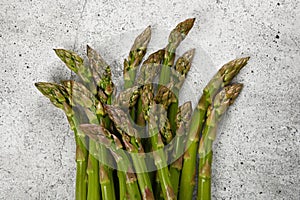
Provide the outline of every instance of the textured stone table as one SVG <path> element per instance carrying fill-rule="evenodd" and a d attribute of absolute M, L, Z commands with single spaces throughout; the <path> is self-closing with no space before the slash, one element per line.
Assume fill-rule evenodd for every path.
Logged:
<path fill-rule="evenodd" d="M 0 199 L 74 199 L 75 152 L 73 135 L 62 112 L 52 106 L 35 88 L 33 84 L 38 81 L 57 81 L 70 78 L 71 74 L 58 59 L 52 49 L 57 48 L 73 49 L 83 55 L 85 51 L 85 45 L 90 44 L 96 49 L 113 65 L 114 79 L 119 81 L 121 74 L 121 64 L 129 49 L 135 35 L 148 25 L 153 26 L 153 38 L 160 42 L 150 44 L 152 48 L 163 47 L 166 43 L 168 32 L 179 22 L 189 17 L 196 17 L 197 21 L 186 42 L 182 44 L 181 51 L 194 46 L 198 50 L 188 84 L 194 88 L 198 98 L 201 90 L 208 79 L 222 64 L 237 57 L 249 55 L 251 59 L 248 65 L 240 74 L 236 80 L 245 84 L 244 90 L 236 102 L 229 110 L 220 128 L 220 133 L 214 146 L 215 150 L 212 187 L 213 199 L 246 199 L 277 200 L 281 199 L 296 200 L 300 198 L 300 121 L 299 81 L 300 77 L 300 55 L 299 51 L 300 41 L 300 12 L 299 1 L 286 0 L 270 1 L 207 0 L 171 1 L 74 1 L 0 0 L 0 56 L 1 60 L 0 115 L 0 133 L 1 137 L 0 154 Z M 201 67 L 200 61 L 208 64 L 212 68 Z"/>

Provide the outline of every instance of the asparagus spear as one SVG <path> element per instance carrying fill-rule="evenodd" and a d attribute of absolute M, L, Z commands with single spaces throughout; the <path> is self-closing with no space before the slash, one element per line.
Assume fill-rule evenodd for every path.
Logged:
<path fill-rule="evenodd" d="M 148 120 L 149 126 L 149 131 L 150 139 L 152 147 L 154 162 L 157 168 L 158 177 L 161 185 L 162 192 L 165 199 L 176 199 L 173 189 L 171 184 L 169 171 L 167 165 L 167 160 L 165 155 L 163 151 L 164 145 L 161 136 L 160 131 L 164 131 L 167 130 L 159 127 L 164 127 L 165 123 L 162 119 L 168 119 L 164 117 L 164 112 L 163 114 L 164 109 L 160 109 L 157 104 L 152 103 L 154 102 L 153 93 L 153 88 L 152 84 L 148 84 L 144 85 L 144 89 L 141 98 L 142 98 L 143 106 L 144 117 L 147 122 Z M 164 125 L 159 126 L 160 122 Z M 151 108 L 153 112 L 151 114 Z"/>
<path fill-rule="evenodd" d="M 199 166 L 198 191 L 198 200 L 211 200 L 211 176 L 212 154 L 212 145 L 214 140 L 215 140 L 218 122 L 219 122 L 222 116 L 226 111 L 229 106 L 233 103 L 241 91 L 243 86 L 242 84 L 234 84 L 225 87 L 216 95 L 211 106 L 209 108 L 207 114 L 207 118 L 200 142 L 199 149 L 199 153 L 200 157 Z"/>
<path fill-rule="evenodd" d="M 78 55 L 74 52 L 69 50 L 59 49 L 54 49 L 54 50 L 57 55 L 66 65 L 69 69 L 76 73 L 83 82 L 93 94 L 97 94 L 97 90 L 96 85 L 92 78 L 92 71 L 90 67 L 84 65 L 84 60 Z"/>
<path fill-rule="evenodd" d="M 98 87 L 98 97 L 102 103 L 110 103 L 111 99 L 111 96 L 113 92 L 114 86 L 113 81 L 112 83 L 111 71 L 110 67 L 101 56 L 101 55 L 97 53 L 94 49 L 87 45 L 87 54 L 91 68 L 92 75 L 93 79 Z"/>
<path fill-rule="evenodd" d="M 87 153 L 85 141 L 85 138 L 79 135 L 78 130 L 79 123 L 78 116 L 71 107 L 68 97 L 67 93 L 62 85 L 51 83 L 38 82 L 40 83 L 35 83 L 35 85 L 40 92 L 45 96 L 50 99 L 51 102 L 57 107 L 63 110 L 65 113 L 69 122 L 71 129 L 74 131 L 76 144 L 76 163 L 77 167 L 76 178 L 76 189 L 75 198 L 78 200 L 85 200 L 87 196 L 87 177 L 86 173 L 87 163 Z"/>
<path fill-rule="evenodd" d="M 83 85 L 77 82 L 73 81 L 64 81 L 63 83 L 68 93 L 71 100 L 72 106 L 79 105 L 83 108 L 86 115 L 88 119 L 91 124 L 99 124 L 99 122 L 96 113 L 100 113 L 104 111 L 98 111 L 95 105 L 100 104 L 91 92 Z M 100 199 L 100 195 L 99 170 L 99 165 L 98 161 L 95 156 L 97 155 L 96 143 L 92 139 L 89 142 L 89 147 L 88 164 L 87 168 L 88 180 L 88 190 L 87 199 Z M 102 108 L 102 106 L 99 107 Z"/>
<path fill-rule="evenodd" d="M 135 106 L 137 102 L 142 89 L 140 87 L 147 83 L 152 83 L 152 81 L 155 77 L 157 75 L 158 69 L 158 65 L 160 62 L 164 54 L 164 50 L 158 50 L 149 56 L 146 61 L 144 61 L 139 74 L 135 81 L 134 85 L 131 87 L 119 93 L 117 100 L 117 104 L 121 106 L 126 108 Z"/>
<path fill-rule="evenodd" d="M 180 186 L 179 199 L 184 198 L 191 199 L 193 194 L 193 190 L 195 185 L 196 163 L 196 157 L 200 133 L 202 129 L 205 118 L 206 111 L 208 107 L 212 102 L 212 100 L 218 91 L 230 83 L 231 81 L 247 63 L 250 57 L 246 57 L 233 60 L 223 66 L 214 76 L 204 89 L 203 94 L 200 99 L 197 106 L 194 111 L 191 120 L 191 126 L 189 130 L 187 143 L 186 150 L 184 157 L 182 173 L 182 177 L 186 177 L 183 179 L 181 179 Z"/>
<path fill-rule="evenodd" d="M 168 44 L 165 49 L 165 53 L 163 63 L 163 67 L 161 71 L 159 82 L 161 85 L 165 85 L 169 82 L 170 78 L 170 70 L 169 68 L 174 64 L 175 54 L 176 49 L 179 45 L 185 38 L 193 26 L 195 19 L 196 18 L 191 18 L 179 23 L 171 32 L 168 39 Z"/>
<path fill-rule="evenodd" d="M 136 130 L 132 126 L 128 117 L 124 111 L 117 106 L 113 106 L 105 105 L 105 108 L 110 118 L 114 123 L 115 127 L 122 136 L 123 142 L 126 148 L 131 154 L 131 155 L 135 169 L 137 172 L 137 177 L 139 186 L 141 191 L 142 196 L 143 200 L 154 199 L 152 187 L 148 173 L 146 173 L 147 167 L 145 161 L 143 157 L 144 151 Z"/>
<path fill-rule="evenodd" d="M 162 59 L 164 54 L 164 50 L 158 50 L 150 55 L 143 63 L 141 67 L 140 72 L 137 77 L 133 86 L 121 92 L 120 93 L 117 99 L 117 104 L 123 107 L 132 109 L 136 106 L 138 107 L 137 109 L 136 118 L 131 115 L 134 121 L 136 119 L 137 124 L 141 125 L 141 126 L 145 125 L 142 109 L 142 105 L 140 97 L 141 94 L 143 89 L 143 85 L 148 83 L 152 83 L 153 79 L 154 79 L 158 72 L 158 67 Z"/>
<path fill-rule="evenodd" d="M 159 70 L 159 65 L 161 62 L 163 58 L 165 52 L 164 49 L 161 49 L 153 53 L 144 61 L 142 65 L 139 73 L 136 79 L 135 84 L 136 85 L 143 85 L 148 83 L 152 83 L 153 80 L 157 74 Z"/>
<path fill-rule="evenodd" d="M 144 85 L 152 84 L 153 81 L 158 72 L 158 68 L 163 58 L 165 50 L 158 50 L 150 55 L 143 63 L 142 67 L 141 68 L 139 76 L 137 77 L 136 84 L 140 86 L 139 90 L 139 94 L 140 98 L 138 99 L 137 110 L 137 115 L 136 113 L 137 118 L 136 120 L 137 124 L 142 126 L 145 125 L 144 116 L 142 109 L 142 96 L 141 98 L 144 89 Z"/>
<path fill-rule="evenodd" d="M 147 47 L 151 37 L 151 28 L 149 25 L 135 40 L 133 45 L 131 48 L 128 58 L 124 60 L 124 68 L 123 72 L 124 80 L 124 88 L 127 89 L 131 87 L 134 83 L 137 69 L 143 58 L 146 52 Z"/>
<path fill-rule="evenodd" d="M 183 84 L 188 72 L 190 69 L 192 60 L 194 56 L 195 50 L 196 49 L 192 49 L 184 53 L 182 57 L 178 58 L 178 59 L 175 65 L 175 70 L 172 70 L 172 74 L 170 82 L 174 82 L 173 92 L 175 96 L 175 102 L 171 103 L 168 109 L 168 117 L 170 122 L 173 135 L 175 135 L 176 129 L 176 118 L 178 107 L 178 100 L 179 92 Z"/>
<path fill-rule="evenodd" d="M 138 67 L 142 60 L 146 52 L 147 47 L 151 37 L 151 28 L 149 25 L 135 40 L 133 45 L 130 51 L 128 58 L 124 60 L 124 67 L 123 71 L 124 83 L 124 88 L 125 90 L 133 86 L 135 80 L 136 74 Z M 136 107 L 134 106 L 130 108 L 130 112 L 131 118 L 132 118 L 134 122 L 136 118 Z"/>
<path fill-rule="evenodd" d="M 99 54 L 93 49 L 89 46 L 87 46 L 87 55 L 91 66 L 93 78 L 98 88 L 97 98 L 100 99 L 101 103 L 104 104 L 111 104 L 111 100 L 112 94 L 114 90 L 114 85 L 112 81 L 112 78 L 111 71 L 110 67 L 101 56 L 100 54 Z M 105 179 L 101 182 L 104 182 L 111 186 L 111 190 L 114 195 L 113 173 L 113 170 L 107 166 L 99 166 L 104 170 L 105 170 L 108 176 L 109 182 L 105 181 L 106 177 L 102 177 Z M 100 114 L 99 117 L 106 128 L 110 127 L 110 121 L 108 117 Z M 106 154 L 104 149 L 100 146 L 100 153 L 104 155 L 102 155 L 102 159 L 106 162 L 110 159 L 109 158 Z M 104 190 L 104 186 L 100 189 Z"/>
<path fill-rule="evenodd" d="M 96 141 L 99 145 L 103 145 L 109 149 L 116 161 L 118 169 L 118 174 L 120 187 L 120 200 L 129 199 L 137 200 L 141 199 L 141 197 L 138 188 L 136 177 L 133 173 L 132 167 L 126 153 L 122 150 L 123 146 L 119 139 L 114 135 L 113 135 L 106 129 L 102 126 L 87 124 L 83 124 L 79 126 L 81 130 L 92 139 Z"/>
<path fill-rule="evenodd" d="M 174 161 L 170 166 L 170 172 L 171 182 L 174 189 L 175 197 L 176 195 L 177 197 L 180 178 L 180 174 L 182 167 L 183 156 L 181 156 L 184 152 L 184 148 L 186 140 L 185 140 L 189 125 L 189 121 L 191 116 L 192 110 L 191 102 L 186 102 L 186 103 L 179 107 L 178 112 L 176 116 L 176 121 L 177 127 L 175 140 L 172 153 L 172 160 L 175 160 Z"/>

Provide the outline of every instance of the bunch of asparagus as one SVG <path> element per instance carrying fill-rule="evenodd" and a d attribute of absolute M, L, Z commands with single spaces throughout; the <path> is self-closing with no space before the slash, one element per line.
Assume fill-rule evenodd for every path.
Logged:
<path fill-rule="evenodd" d="M 143 61 L 151 35 L 151 26 L 147 27 L 135 40 L 128 57 L 124 62 L 124 89 L 113 99 L 116 92 L 111 75 L 111 68 L 95 50 L 87 46 L 88 66 L 83 59 L 73 51 L 55 48 L 55 52 L 68 68 L 77 74 L 80 81 L 69 80 L 59 83 L 52 83 L 40 82 L 35 84 L 39 91 L 48 98 L 57 107 L 63 110 L 75 135 L 77 172 L 76 177 L 76 191 L 75 195 L 77 200 L 91 199 L 95 200 L 132 199 L 192 199 L 196 183 L 196 174 L 198 174 L 198 182 L 197 199 L 206 200 L 211 198 L 211 182 L 212 144 L 216 137 L 219 121 L 227 109 L 234 101 L 242 90 L 243 84 L 230 82 L 247 63 L 249 57 L 242 58 L 231 61 L 223 66 L 213 77 L 204 89 L 196 109 L 192 110 L 191 101 L 178 106 L 178 95 L 190 68 L 195 53 L 194 49 L 189 50 L 175 61 L 176 49 L 185 38 L 193 26 L 195 19 L 191 18 L 179 23 L 171 32 L 166 47 L 151 54 Z M 158 84 L 153 84 L 157 76 L 159 80 Z M 149 165 L 149 156 L 152 160 Z M 199 164 L 198 171 L 196 165 Z"/>

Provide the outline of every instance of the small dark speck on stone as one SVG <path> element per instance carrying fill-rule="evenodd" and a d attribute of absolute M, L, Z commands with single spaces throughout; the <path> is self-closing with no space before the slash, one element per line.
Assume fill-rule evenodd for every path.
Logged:
<path fill-rule="evenodd" d="M 278 39 L 279 39 L 279 35 L 276 35 L 275 38 Z"/>
<path fill-rule="evenodd" d="M 281 192 L 281 190 L 278 190 L 277 193 L 280 194 Z"/>
<path fill-rule="evenodd" d="M 96 15 L 99 17 L 100 15 L 101 14 Z"/>
<path fill-rule="evenodd" d="M 278 6 L 280 6 L 280 3 L 277 3 Z"/>
<path fill-rule="evenodd" d="M 22 55 L 23 54 L 19 54 L 20 58 Z"/>
<path fill-rule="evenodd" d="M 243 162 L 240 162 L 241 165 L 243 165 Z"/>
<path fill-rule="evenodd" d="M 264 192 L 259 192 L 259 194 L 262 194 Z"/>
<path fill-rule="evenodd" d="M 252 71 L 251 69 L 251 73 L 254 73 L 253 69 Z"/>
<path fill-rule="evenodd" d="M 226 191 L 226 187 L 224 187 L 224 191 Z"/>
<path fill-rule="evenodd" d="M 29 66 L 26 66 L 27 69 L 29 69 Z"/>

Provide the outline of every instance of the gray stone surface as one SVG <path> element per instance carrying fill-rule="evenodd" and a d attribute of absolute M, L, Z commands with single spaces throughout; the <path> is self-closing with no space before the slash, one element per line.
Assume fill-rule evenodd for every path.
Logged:
<path fill-rule="evenodd" d="M 234 58 L 246 55 L 252 56 L 248 65 L 240 74 L 236 80 L 245 84 L 245 88 L 236 102 L 230 109 L 222 123 L 219 135 L 214 147 L 213 183 L 212 185 L 213 199 L 279 199 L 296 200 L 300 198 L 300 122 L 300 103 L 299 99 L 300 59 L 299 48 L 300 42 L 300 12 L 299 1 L 286 0 L 270 1 L 207 0 L 173 1 L 81 1 L 70 0 L 62 1 L 54 0 L 50 1 L 0 0 L 0 56 L 1 60 L 0 115 L 0 134 L 1 138 L 0 153 L 0 199 L 74 199 L 75 164 L 74 159 L 75 152 L 73 135 L 62 112 L 57 109 L 34 88 L 34 81 L 57 81 L 70 78 L 71 74 L 55 55 L 52 49 L 61 47 L 74 50 L 84 55 L 86 43 L 93 45 L 113 66 L 115 80 L 120 79 L 122 58 L 126 55 L 134 36 L 147 25 L 153 25 L 153 38 L 163 43 L 152 43 L 152 48 L 164 47 L 168 33 L 164 30 L 170 30 L 180 21 L 188 17 L 196 17 L 197 21 L 189 36 L 191 42 L 182 43 L 182 49 L 194 47 L 205 50 L 204 60 L 212 64 L 211 68 L 202 68 L 198 65 L 202 58 L 197 57 L 193 66 L 193 70 L 189 75 L 190 85 L 196 88 L 198 99 L 202 87 L 211 75 L 224 63 Z M 190 99 L 196 98 L 190 94 Z"/>

